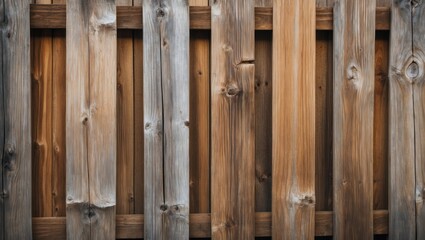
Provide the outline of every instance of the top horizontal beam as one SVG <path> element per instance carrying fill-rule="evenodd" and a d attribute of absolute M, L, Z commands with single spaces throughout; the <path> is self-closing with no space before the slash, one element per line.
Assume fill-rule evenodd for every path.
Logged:
<path fill-rule="evenodd" d="M 66 26 L 66 5 L 60 4 L 31 4 L 31 29 L 64 29 Z M 117 6 L 117 29 L 142 29 L 142 8 L 139 6 Z M 207 30 L 211 29 L 211 9 L 207 6 L 194 6 L 190 8 L 190 29 L 202 29 Z M 273 9 L 269 7 L 255 7 L 255 30 L 272 30 L 273 14 Z M 333 8 L 316 8 L 316 30 L 333 30 Z M 376 17 L 376 30 L 389 30 L 390 26 L 390 8 L 377 8 Z"/>

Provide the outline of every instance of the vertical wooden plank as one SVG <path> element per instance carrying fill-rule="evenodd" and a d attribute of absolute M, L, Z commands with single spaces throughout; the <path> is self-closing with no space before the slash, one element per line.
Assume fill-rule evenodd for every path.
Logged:
<path fill-rule="evenodd" d="M 133 49 L 134 85 L 134 155 L 134 194 L 135 214 L 142 214 L 144 211 L 144 137 L 143 114 L 143 37 L 142 30 L 138 30 L 133 33 Z M 142 1 L 138 2 L 134 0 L 133 6 L 142 6 Z"/>
<path fill-rule="evenodd" d="M 190 126 L 190 211 L 193 213 L 210 213 L 210 123 L 210 45 L 210 34 L 206 31 L 193 30 L 190 34 Z M 192 0 L 188 2 L 192 6 L 208 6 L 208 0 Z"/>
<path fill-rule="evenodd" d="M 424 39 L 425 33 L 425 1 L 412 1 L 413 7 L 412 11 L 413 49 L 414 62 L 408 69 L 408 74 L 413 77 L 413 93 L 415 128 L 415 144 L 416 188 L 416 239 L 425 239 L 425 207 L 424 203 L 425 195 L 425 117 L 425 43 Z"/>
<path fill-rule="evenodd" d="M 0 211 L 1 215 L 0 226 L 0 239 L 32 239 L 31 212 L 31 116 L 30 55 L 30 45 L 29 0 L 18 1 L 10 0 L 3 0 L 0 5 L 0 17 L 3 23 L 1 37 L 1 54 L 2 74 L 0 81 L 2 92 L 0 96 L 0 105 L 2 105 L 0 113 L 2 133 L 1 138 L 1 150 L 2 191 L 0 197 Z"/>
<path fill-rule="evenodd" d="M 257 31 L 255 37 L 255 59 L 256 57 L 255 67 L 255 151 L 255 211 L 260 212 L 271 212 L 272 168 L 272 68 L 272 31 Z M 272 0 L 255 0 L 255 7 L 272 7 Z"/>
<path fill-rule="evenodd" d="M 32 179 L 33 211 L 33 216 L 40 217 L 51 217 L 53 213 L 52 210 L 53 203 L 52 192 L 52 175 L 53 171 L 52 166 L 53 159 L 52 134 L 52 77 L 52 30 L 40 30 L 35 33 L 35 37 L 32 43 L 32 85 L 32 139 L 33 143 L 32 160 Z M 35 4 L 52 4 L 51 0 L 36 0 Z"/>
<path fill-rule="evenodd" d="M 66 109 L 67 129 L 70 134 L 66 135 L 67 155 L 67 239 L 115 239 L 116 157 L 116 60 L 116 15 L 115 1 L 104 0 L 96 1 L 81 1 L 67 0 L 67 30 L 66 35 L 67 53 L 66 88 L 67 94 Z"/>
<path fill-rule="evenodd" d="M 273 223 L 272 234 L 274 239 L 314 239 L 315 183 L 315 97 L 315 44 L 310 44 L 315 42 L 315 0 L 310 0 L 302 2 L 287 0 L 274 0 L 273 11 L 273 94 L 273 182 L 278 184 L 272 184 L 272 219 Z"/>
<path fill-rule="evenodd" d="M 254 1 L 250 0 L 246 1 L 242 0 L 230 1 L 224 0 L 210 1 L 212 22 L 211 23 L 211 77 L 211 142 L 211 205 L 212 237 L 218 239 L 254 239 L 255 221 L 254 217 L 255 209 L 255 132 L 254 59 L 255 52 L 254 37 Z"/>
<path fill-rule="evenodd" d="M 117 214 L 130 214 L 134 213 L 134 179 L 134 104 L 133 53 L 133 34 L 131 30 L 119 30 L 118 33 L 117 46 L 118 50 L 117 81 L 117 109 L 118 113 L 117 118 L 118 124 L 117 169 Z M 132 6 L 132 0 L 121 1 L 116 2 L 117 6 Z"/>
<path fill-rule="evenodd" d="M 61 216 L 65 216 L 66 212 L 66 130 L 66 95 L 66 43 L 65 30 L 63 29 L 53 31 L 53 84 L 52 89 L 53 93 L 52 106 L 52 126 L 53 156 L 52 177 L 53 199 L 53 216 L 57 217 Z M 53 0 L 53 4 L 65 4 L 67 0 Z"/>
<path fill-rule="evenodd" d="M 144 59 L 150 59 L 144 62 L 144 90 L 145 164 L 145 235 L 146 239 L 187 239 L 189 235 L 189 103 L 189 6 L 186 0 L 149 0 L 143 2 L 144 44 Z"/>
<path fill-rule="evenodd" d="M 373 178 L 373 193 L 374 210 L 381 209 L 388 209 L 388 158 L 389 148 L 388 143 L 389 139 L 388 122 L 389 116 L 388 112 L 389 108 L 388 101 L 389 103 L 389 83 L 388 79 L 389 65 L 389 31 L 377 31 L 376 35 L 375 50 L 375 82 L 374 105 L 374 124 L 373 128 L 374 134 L 373 152 L 374 157 Z"/>
<path fill-rule="evenodd" d="M 393 0 L 392 10 L 390 50 L 390 91 L 389 95 L 390 99 L 390 108 L 389 129 L 390 133 L 389 154 L 390 159 L 389 208 L 389 233 L 390 239 L 416 239 L 415 202 L 416 198 L 415 179 L 415 123 L 413 82 L 415 76 L 411 73 L 417 70 L 414 65 L 415 58 L 412 51 L 412 10 L 411 1 L 407 0 L 399 1 Z"/>
<path fill-rule="evenodd" d="M 373 122 L 374 96 L 374 62 L 375 20 L 376 2 L 367 0 L 352 1 L 348 0 L 340 0 L 335 3 L 334 12 L 334 97 L 333 139 L 334 147 L 333 151 L 334 193 L 334 238 L 339 239 L 371 239 L 373 235 Z"/>

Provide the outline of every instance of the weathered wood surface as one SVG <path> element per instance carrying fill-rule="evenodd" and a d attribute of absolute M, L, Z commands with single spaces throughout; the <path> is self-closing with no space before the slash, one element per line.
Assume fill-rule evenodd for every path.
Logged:
<path fill-rule="evenodd" d="M 30 0 L 17 1 L 5 0 L 0 5 L 0 19 L 2 23 L 0 39 L 0 63 L 2 67 L 0 82 L 0 148 L 1 177 L 0 210 L 0 239 L 32 239 L 31 209 L 31 104 L 30 51 L 30 24 L 29 20 L 30 12 L 29 6 Z"/>
<path fill-rule="evenodd" d="M 143 2 L 144 44 L 144 59 L 150 59 L 144 62 L 144 115 L 145 137 L 144 142 L 145 150 L 145 206 L 144 211 L 147 224 L 144 226 L 146 239 L 187 239 L 189 235 L 189 9 L 188 2 L 184 0 L 149 0 Z"/>
<path fill-rule="evenodd" d="M 134 104 L 134 78 L 133 73 L 134 69 L 133 64 L 133 34 L 132 30 L 119 30 L 117 33 L 118 36 L 117 41 L 117 89 L 117 122 L 118 126 L 117 131 L 117 191 L 117 204 L 116 208 L 117 214 L 132 214 L 134 211 L 134 155 Z M 132 0 L 116 0 L 116 6 L 132 6 Z M 139 185 L 141 188 L 143 185 Z"/>
<path fill-rule="evenodd" d="M 334 5 L 334 100 L 333 137 L 334 217 L 334 238 L 339 239 L 371 239 L 373 235 L 373 123 L 374 98 L 374 64 L 375 54 L 374 50 L 375 32 L 375 12 L 376 4 L 375 0 L 361 0 L 357 1 L 341 0 Z"/>
<path fill-rule="evenodd" d="M 211 96 L 211 201 L 212 237 L 218 239 L 253 239 L 255 234 L 255 117 L 254 60 L 255 49 L 254 40 L 254 0 L 238 0 L 234 1 L 222 0 L 211 0 Z"/>
<path fill-rule="evenodd" d="M 272 185 L 272 218 L 273 224 L 272 235 L 274 239 L 312 239 L 314 235 L 315 185 L 315 70 L 315 45 L 310 43 L 315 43 L 315 0 L 301 2 L 288 0 L 274 0 L 273 5 L 274 14 L 273 23 L 274 28 L 273 35 L 273 115 L 272 119 L 273 135 L 273 169 L 272 178 L 274 183 L 280 183 Z M 294 29 L 288 32 L 287 28 Z"/>
<path fill-rule="evenodd" d="M 64 5 L 52 4 L 54 5 L 31 5 L 31 28 L 65 28 L 66 24 L 66 11 Z M 123 6 L 117 7 L 117 29 L 142 29 L 142 8 L 136 5 L 133 7 Z M 190 29 L 211 29 L 211 11 L 210 7 L 202 6 L 190 7 Z M 272 24 L 273 12 L 272 8 L 268 7 L 255 7 L 255 30 L 272 30 L 273 26 Z M 333 11 L 331 7 L 318 7 L 316 10 L 316 30 L 333 30 Z M 376 15 L 376 30 L 389 30 L 390 24 L 390 11 L 388 7 L 378 7 Z"/>
<path fill-rule="evenodd" d="M 255 189 L 256 193 L 255 200 L 255 211 L 260 212 L 264 212 L 271 211 L 272 165 L 272 79 L 272 33 L 269 31 L 257 31 L 255 37 L 255 56 L 256 60 L 255 65 L 255 145 Z M 255 7 L 272 7 L 272 0 L 255 0 Z"/>
<path fill-rule="evenodd" d="M 425 237 L 425 231 L 423 227 L 425 220 L 425 211 L 423 207 L 425 160 L 424 135 L 423 130 L 425 121 L 424 104 L 424 84 L 425 45 L 423 41 L 425 30 L 424 22 L 425 18 L 425 6 L 421 1 L 393 1 L 392 10 L 393 14 L 392 19 L 390 53 L 390 141 L 390 185 L 389 189 L 390 229 L 389 235 L 391 239 L 421 239 Z"/>
<path fill-rule="evenodd" d="M 67 23 L 66 42 L 67 46 L 66 93 L 66 128 L 68 133 L 66 137 L 67 155 L 66 175 L 67 195 L 66 199 L 67 207 L 67 239 L 115 239 L 116 172 L 116 147 L 117 143 L 116 112 L 116 68 L 117 54 L 115 1 L 100 0 L 80 1 L 67 0 Z"/>

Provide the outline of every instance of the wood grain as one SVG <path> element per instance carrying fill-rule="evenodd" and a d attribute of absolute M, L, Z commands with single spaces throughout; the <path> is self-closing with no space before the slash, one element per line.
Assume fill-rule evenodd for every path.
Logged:
<path fill-rule="evenodd" d="M 334 200 L 334 235 L 336 239 L 369 239 L 373 237 L 373 125 L 374 95 L 374 65 L 375 53 L 374 49 L 375 33 L 375 15 L 376 2 L 365 0 L 354 1 L 348 0 L 342 0 L 335 3 L 334 14 L 334 97 L 333 138 L 334 146 L 333 150 Z"/>
<path fill-rule="evenodd" d="M 273 24 L 274 28 L 273 35 L 273 106 L 272 111 L 273 145 L 272 149 L 273 159 L 273 169 L 272 178 L 274 183 L 280 183 L 272 185 L 272 218 L 273 224 L 272 235 L 274 239 L 312 239 L 314 235 L 315 187 L 315 72 L 315 45 L 310 43 L 315 43 L 315 23 L 314 19 L 315 1 L 311 0 L 300 2 L 288 0 L 275 0 L 273 9 L 274 13 Z M 285 29 L 294 29 L 289 31 Z"/>
<path fill-rule="evenodd" d="M 67 239 L 115 239 L 116 172 L 117 137 L 116 124 L 116 79 L 117 75 L 116 68 L 117 54 L 115 1 L 104 0 L 98 1 L 77 1 L 67 0 L 67 27 L 66 38 L 67 42 L 66 97 L 66 128 L 71 134 L 66 135 L 67 157 L 67 170 L 66 174 L 67 194 Z"/>
<path fill-rule="evenodd" d="M 255 234 L 255 142 L 255 118 L 254 61 L 255 50 L 254 39 L 254 0 L 241 0 L 231 1 L 221 0 L 215 1 L 210 1 L 211 9 L 211 140 L 211 199 L 212 237 L 216 239 L 252 239 Z"/>
<path fill-rule="evenodd" d="M 161 1 L 149 0 L 143 2 L 143 22 L 145 27 L 143 31 L 144 41 L 144 59 L 150 59 L 144 62 L 144 115 L 145 137 L 144 141 L 145 151 L 145 206 L 144 211 L 147 224 L 144 226 L 146 239 L 185 239 L 189 238 L 189 7 L 187 0 L 167 0 Z"/>
<path fill-rule="evenodd" d="M 60 28 L 65 28 L 66 24 L 66 13 L 65 6 L 52 4 L 53 5 L 31 5 L 31 28 L 51 28 L 55 29 Z M 136 5 L 133 7 L 121 6 L 117 8 L 117 29 L 142 29 L 142 8 Z M 211 11 L 210 7 L 200 6 L 190 7 L 190 29 L 211 29 Z M 255 10 L 255 30 L 272 30 L 273 14 L 272 8 L 268 7 L 257 7 Z M 333 30 L 333 11 L 331 7 L 318 7 L 316 10 L 316 30 Z M 376 30 L 389 30 L 390 26 L 390 17 L 391 13 L 389 7 L 378 7 L 376 10 Z"/>
<path fill-rule="evenodd" d="M 118 57 L 117 64 L 117 121 L 118 125 L 117 132 L 118 137 L 117 142 L 117 206 L 116 208 L 117 214 L 130 214 L 134 213 L 134 101 L 133 46 L 133 32 L 130 30 L 119 30 L 117 33 L 117 53 Z M 121 0 L 116 2 L 116 6 L 132 6 L 132 0 Z"/>
<path fill-rule="evenodd" d="M 410 67 L 415 59 L 412 50 L 413 37 L 412 28 L 412 12 L 411 1 L 393 1 L 392 12 L 391 34 L 390 47 L 390 78 L 389 83 L 390 91 L 389 96 L 390 100 L 389 121 L 390 140 L 389 147 L 390 166 L 389 181 L 389 201 L 390 221 L 389 225 L 390 231 L 388 236 L 392 239 L 416 239 L 415 199 L 416 201 L 415 176 L 415 114 L 414 101 L 413 80 Z"/>
<path fill-rule="evenodd" d="M 18 1 L 4 0 L 1 5 L 2 10 L 0 18 L 3 23 L 2 30 L 0 37 L 2 74 L 0 82 L 2 92 L 0 99 L 0 119 L 0 126 L 2 133 L 0 143 L 1 156 L 2 188 L 0 200 L 0 224 L 0 239 L 31 239 L 32 235 L 31 214 L 31 111 L 30 45 L 29 0 Z"/>

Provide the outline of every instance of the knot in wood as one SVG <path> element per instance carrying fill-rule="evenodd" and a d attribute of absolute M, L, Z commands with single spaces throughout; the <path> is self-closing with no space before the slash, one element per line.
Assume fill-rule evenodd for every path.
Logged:
<path fill-rule="evenodd" d="M 422 5 L 422 0 L 412 0 L 410 1 L 412 8 L 417 8 L 421 3 Z"/>
<path fill-rule="evenodd" d="M 419 67 L 418 63 L 417 63 L 414 61 L 412 61 L 409 65 L 406 70 L 406 74 L 408 78 L 413 79 L 417 78 L 419 75 Z"/>
<path fill-rule="evenodd" d="M 226 96 L 230 98 L 234 97 L 240 94 L 241 92 L 241 90 L 237 87 L 229 86 L 231 87 L 228 87 L 226 92 Z"/>
<path fill-rule="evenodd" d="M 0 194 L 0 198 L 5 199 L 9 197 L 9 195 L 7 191 L 2 191 Z"/>
<path fill-rule="evenodd" d="M 168 210 L 168 206 L 165 204 L 164 204 L 160 206 L 160 210 L 164 212 Z"/>
<path fill-rule="evenodd" d="M 189 121 L 185 121 L 184 124 L 187 128 L 188 127 L 190 126 L 190 122 Z"/>
<path fill-rule="evenodd" d="M 157 18 L 162 19 L 160 18 L 164 18 L 167 14 L 167 8 L 163 6 L 160 7 L 156 9 L 156 14 Z"/>

